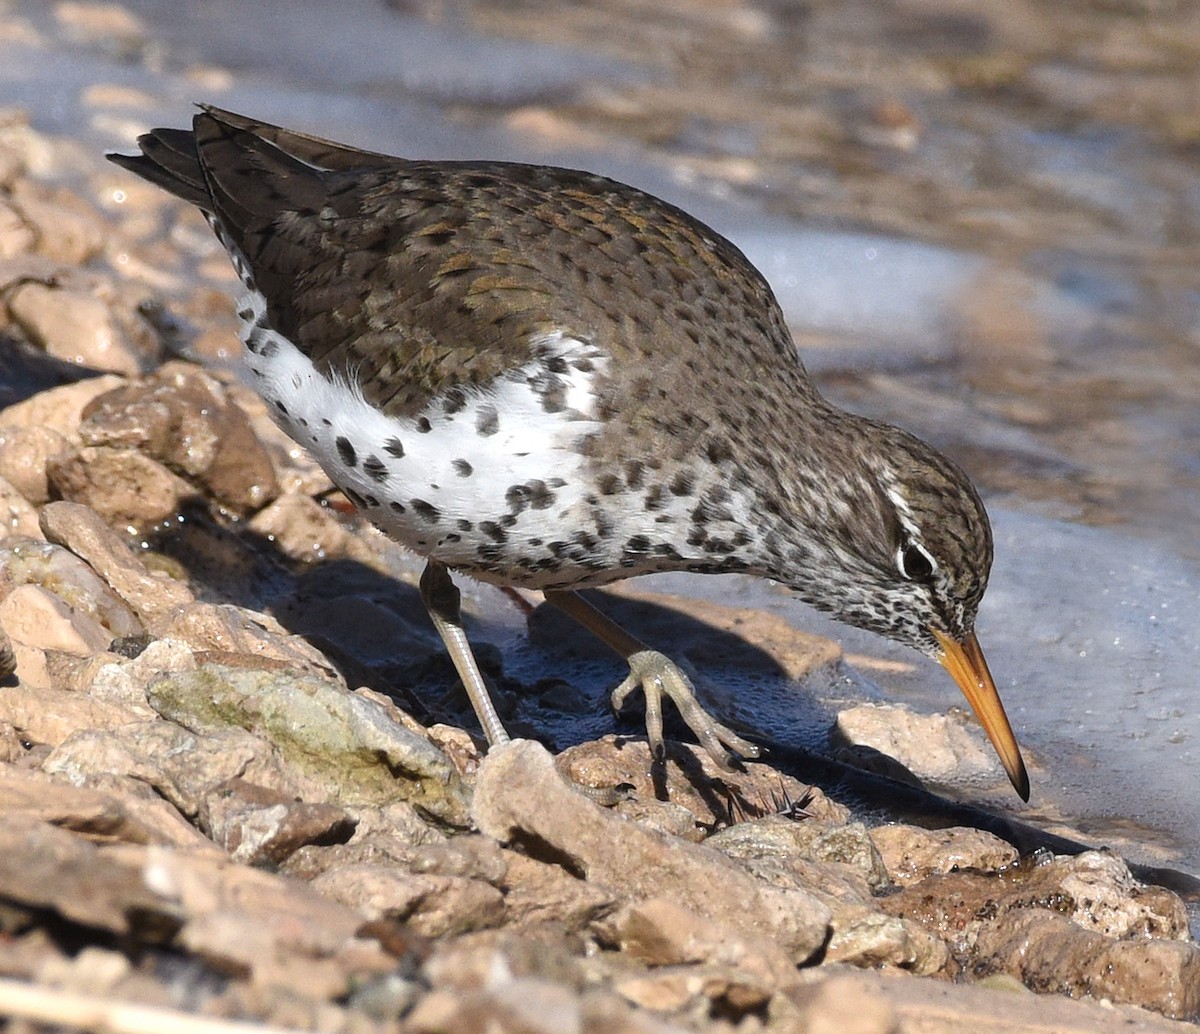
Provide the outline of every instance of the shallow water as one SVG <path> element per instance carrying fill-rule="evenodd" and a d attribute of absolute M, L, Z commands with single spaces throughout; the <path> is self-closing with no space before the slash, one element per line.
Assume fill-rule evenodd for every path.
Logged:
<path fill-rule="evenodd" d="M 841 404 L 908 426 L 959 458 L 983 487 L 997 524 L 997 562 L 978 628 L 1018 735 L 1035 760 L 1032 818 L 1070 821 L 1098 841 L 1115 840 L 1131 857 L 1200 869 L 1200 807 L 1196 796 L 1200 711 L 1193 702 L 1200 657 L 1200 456 L 1200 212 L 1194 82 L 1200 27 L 1185 5 L 1070 5 L 1070 18 L 1049 0 L 1009 15 L 985 6 L 823 4 L 645 9 L 637 25 L 607 6 L 407 3 L 407 16 L 372 0 L 333 5 L 297 0 L 126 3 L 142 26 L 116 32 L 86 29 L 61 16 L 65 6 L 9 0 L 0 37 L 0 92 L 29 111 L 35 129 L 79 138 L 86 146 L 68 177 L 86 174 L 97 150 L 129 147 L 137 130 L 186 119 L 191 102 L 202 99 L 384 151 L 434 157 L 486 156 L 580 165 L 634 182 L 699 214 L 745 249 L 775 286 L 811 370 Z M 850 650 L 893 656 L 889 646 L 829 623 L 759 583 L 668 578 L 670 589 L 778 609 L 798 625 L 840 637 Z M 885 690 L 922 708 L 943 709 L 958 696 L 939 670 L 918 663 L 914 676 L 884 678 Z M 95 92 L 97 84 L 128 86 L 141 96 Z"/>

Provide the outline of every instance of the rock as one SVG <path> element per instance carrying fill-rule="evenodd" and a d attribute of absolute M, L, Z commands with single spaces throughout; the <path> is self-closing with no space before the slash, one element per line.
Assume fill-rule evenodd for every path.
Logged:
<path fill-rule="evenodd" d="M 43 650 L 55 650 L 81 656 L 89 656 L 106 650 L 113 637 L 102 625 L 85 613 L 73 611 L 65 602 L 38 586 L 28 584 L 17 587 L 0 604 L 0 623 L 12 640 Z"/>
<path fill-rule="evenodd" d="M 601 915 L 610 911 L 617 902 L 617 893 L 594 883 L 573 877 L 558 866 L 545 863 L 513 851 L 504 851 L 508 876 L 503 889 L 506 923 L 511 926 L 530 926 L 545 923 L 553 923 L 567 930 L 581 930 Z"/>
<path fill-rule="evenodd" d="M 991 833 L 966 827 L 957 827 L 935 830 L 901 824 L 893 824 L 872 829 L 870 834 L 892 881 L 902 885 L 918 882 L 929 875 L 971 869 L 993 872 L 1015 863 L 1019 854 L 1010 844 Z"/>
<path fill-rule="evenodd" d="M 0 544 L 0 596 L 20 585 L 36 586 L 48 592 L 75 613 L 85 615 L 106 630 L 110 639 L 140 635 L 144 630 L 140 621 L 121 598 L 116 595 L 91 567 L 74 554 L 56 544 L 13 537 Z"/>
<path fill-rule="evenodd" d="M 668 762 L 663 773 L 666 801 L 660 801 L 649 748 L 644 741 L 623 742 L 611 735 L 564 750 L 555 760 L 559 769 L 572 783 L 602 789 L 626 785 L 630 790 L 614 808 L 623 815 L 660 826 L 697 841 L 714 829 L 745 819 L 779 811 L 804 801 L 806 813 L 833 823 L 845 821 L 849 811 L 826 797 L 818 788 L 807 786 L 763 763 L 749 761 L 736 771 L 719 770 L 705 750 L 690 744 L 668 743 Z"/>
<path fill-rule="evenodd" d="M 140 370 L 139 358 L 113 319 L 109 306 L 93 295 L 83 291 L 51 288 L 37 283 L 26 283 L 14 291 L 9 301 L 9 314 L 34 344 L 56 358 L 90 369 L 136 377 Z"/>
<path fill-rule="evenodd" d="M 323 506 L 306 493 L 290 492 L 278 497 L 251 518 L 248 525 L 253 531 L 268 538 L 289 558 L 305 563 L 345 556 L 367 560 L 370 552 L 360 537 L 348 528 L 329 507 Z"/>
<path fill-rule="evenodd" d="M 78 441 L 78 428 L 84 407 L 95 397 L 120 385 L 124 381 L 116 375 L 108 374 L 47 390 L 0 410 L 0 426 L 8 430 L 12 428 L 44 428 L 56 432 L 69 441 Z"/>
<path fill-rule="evenodd" d="M 899 762 L 922 780 L 938 783 L 961 783 L 1000 772 L 999 764 L 979 727 L 973 724 L 968 728 L 964 718 L 917 714 L 900 705 L 880 704 L 861 704 L 839 712 L 831 738 L 835 746 L 867 747 Z"/>
<path fill-rule="evenodd" d="M 557 862 L 633 902 L 661 896 L 690 911 L 739 930 L 774 937 L 792 960 L 802 963 L 825 943 L 830 915 L 828 908 L 800 890 L 783 890 L 754 879 L 717 851 L 648 830 L 592 803 L 560 776 L 544 747 L 529 741 L 514 741 L 491 750 L 480 766 L 471 813 L 481 831 L 504 843 L 518 842 L 539 845 L 531 854 L 553 857 Z"/>
<path fill-rule="evenodd" d="M 168 469 L 201 486 L 207 494 L 241 514 L 261 507 L 278 492 L 271 462 L 242 410 L 228 400 L 219 382 L 190 364 L 171 361 L 143 380 L 119 387 L 93 399 L 84 410 L 79 432 L 84 445 L 136 450 L 164 464 Z"/>
<path fill-rule="evenodd" d="M 32 228 L 28 225 L 20 212 L 4 199 L 0 199 L 0 260 L 8 260 L 20 255 L 31 252 L 36 242 L 36 238 Z M 4 179 L 4 167 L 0 159 L 0 180 Z"/>
<path fill-rule="evenodd" d="M 250 730 L 271 742 L 288 764 L 325 789 L 322 799 L 348 804 L 376 804 L 398 799 L 407 799 L 438 820 L 460 827 L 468 821 L 464 786 L 446 758 L 428 740 L 395 721 L 383 706 L 316 678 L 278 672 L 247 671 L 210 664 L 195 671 L 164 676 L 150 685 L 149 700 L 160 714 L 202 733 L 231 727 Z"/>
<path fill-rule="evenodd" d="M 605 932 L 631 957 L 650 967 L 690 965 L 699 963 L 720 965 L 738 971 L 756 985 L 771 992 L 796 981 L 795 963 L 773 941 L 700 916 L 668 899 L 652 898 L 627 905 L 603 925 Z"/>
<path fill-rule="evenodd" d="M 899 1034 L 902 1028 L 900 1017 L 884 996 L 848 976 L 832 976 L 795 992 L 791 995 L 801 1008 L 801 1022 L 796 1026 L 808 1034 Z"/>
<path fill-rule="evenodd" d="M 46 673 L 44 665 L 44 653 L 13 643 L 16 656 L 17 685 L 4 687 L 0 694 L 0 720 L 13 726 L 27 739 L 38 744 L 57 745 L 80 731 L 112 729 L 124 726 L 138 717 L 127 708 L 54 687 Z M 42 657 L 42 667 L 38 668 L 38 654 Z"/>
<path fill-rule="evenodd" d="M 976 966 L 976 973 L 1009 972 L 1035 991 L 1065 993 L 1078 997 L 1087 996 L 1150 1008 L 1172 1018 L 1192 1020 L 1200 1013 L 1200 948 L 1193 943 L 1140 937 L 1130 940 L 1114 940 L 1084 929 L 1064 916 L 1035 907 L 987 924 L 979 933 L 976 948 L 983 960 Z"/>
<path fill-rule="evenodd" d="M 127 721 L 108 727 L 82 728 L 61 740 L 42 765 L 47 774 L 59 775 L 79 785 L 105 787 L 114 778 L 131 779 L 151 788 L 188 818 L 196 818 L 205 808 L 208 796 L 234 779 L 244 779 L 295 799 L 314 787 L 285 769 L 268 743 L 243 729 L 225 729 L 200 737 L 174 722 L 157 720 Z"/>
<path fill-rule="evenodd" d="M 156 635 L 185 641 L 196 654 L 203 654 L 206 661 L 228 664 L 232 667 L 253 667 L 265 670 L 297 670 L 333 679 L 334 672 L 323 654 L 298 635 L 290 635 L 269 615 L 236 606 L 195 602 L 184 605 L 151 625 Z"/>
<path fill-rule="evenodd" d="M 101 253 L 109 230 L 102 216 L 90 205 L 68 189 L 48 187 L 31 179 L 20 179 L 13 185 L 12 202 L 34 237 L 32 250 L 62 266 L 80 266 Z"/>
<path fill-rule="evenodd" d="M 315 889 L 355 909 L 373 919 L 388 918 L 402 921 L 418 934 L 429 937 L 444 937 L 499 925 L 504 915 L 503 895 L 499 890 L 482 881 L 464 877 L 408 873 L 398 865 L 360 864 L 331 869 L 311 882 Z"/>
<path fill-rule="evenodd" d="M 127 793 L 117 794 L 67 784 L 38 771 L 22 771 L 6 765 L 0 765 L 0 813 L 8 817 L 17 817 L 49 824 L 87 837 L 94 842 L 158 843 L 196 851 L 214 850 L 213 845 L 166 802 L 158 798 L 139 798 Z"/>
<path fill-rule="evenodd" d="M 495 987 L 462 995 L 427 995 L 406 1019 L 406 1029 L 416 1034 L 450 1034 L 457 1031 L 487 1031 L 491 1034 L 580 1034 L 584 1029 L 578 997 L 569 990 L 553 983 L 525 978 L 502 983 Z M 614 1027 L 638 1034 L 638 1028 Z"/>
<path fill-rule="evenodd" d="M 632 1004 L 656 1014 L 676 1014 L 683 1018 L 698 1015 L 719 1015 L 729 1020 L 741 1019 L 748 1013 L 760 1014 L 772 996 L 772 990 L 743 969 L 720 965 L 704 964 L 658 967 L 648 973 L 631 975 L 616 979 L 614 990 Z"/>
<path fill-rule="evenodd" d="M 333 998 L 345 995 L 355 981 L 395 970 L 395 961 L 375 943 L 354 937 L 363 920 L 358 913 L 322 896 L 303 883 L 229 861 L 152 847 L 120 845 L 105 849 L 106 859 L 136 867 L 146 885 L 174 905 L 183 922 L 173 942 L 178 949 L 197 955 L 218 972 L 247 978 L 258 987 L 277 987 L 306 998 Z"/>
<path fill-rule="evenodd" d="M 42 509 L 40 520 L 42 530 L 48 540 L 61 545 L 86 562 L 133 610 L 143 622 L 151 625 L 194 599 L 186 585 L 169 577 L 152 575 L 135 553 L 127 540 L 112 530 L 95 511 L 81 504 L 63 501 L 49 504 Z M 121 635 L 134 635 L 134 631 L 124 631 Z"/>
<path fill-rule="evenodd" d="M 194 489 L 162 464 L 135 450 L 88 447 L 53 457 L 47 464 L 47 477 L 52 493 L 58 497 L 88 506 L 113 525 L 148 529 L 177 515 L 187 499 L 196 494 Z"/>
<path fill-rule="evenodd" d="M 45 468 L 48 460 L 69 448 L 69 443 L 63 435 L 49 427 L 39 426 L 26 427 L 16 426 L 0 426 L 0 476 L 7 480 L 28 502 L 39 505 L 49 500 L 49 491 Z"/>
<path fill-rule="evenodd" d="M 932 931 L 949 935 L 952 951 L 965 952 L 971 948 L 984 920 L 997 920 L 1006 913 L 1034 907 L 1049 908 L 1075 921 L 1080 927 L 1117 936 L 1186 937 L 1187 926 L 1186 911 L 1176 895 L 1157 887 L 1143 887 L 1134 881 L 1125 863 L 1115 856 L 1101 852 L 1085 852 L 1072 857 L 1027 861 L 992 875 L 963 871 L 933 876 L 907 886 L 898 893 L 880 900 L 880 906 L 889 913 L 913 918 Z"/>
<path fill-rule="evenodd" d="M 0 853 L 0 900 L 27 907 L 52 910 L 66 920 L 121 936 L 135 936 L 148 943 L 168 942 L 178 930 L 183 918 L 174 899 L 151 888 L 136 866 L 121 863 L 81 837 L 22 815 L 0 815 L 0 841 L 5 847 Z"/>
<path fill-rule="evenodd" d="M 331 803 L 305 803 L 273 789 L 260 786 L 240 778 L 233 778 L 212 788 L 204 797 L 199 818 L 209 835 L 235 859 L 248 864 L 279 864 L 305 845 L 343 843 L 352 836 L 356 823 L 352 816 L 343 809 Z"/>
<path fill-rule="evenodd" d="M 21 493 L 6 480 L 0 477 L 0 541 L 15 537 L 40 539 L 42 535 L 38 523 L 37 512 Z"/>
<path fill-rule="evenodd" d="M 780 816 L 768 816 L 761 819 L 739 823 L 713 835 L 705 842 L 732 858 L 743 859 L 772 857 L 784 864 L 800 859 L 820 863 L 831 863 L 845 867 L 861 878 L 872 891 L 888 886 L 887 871 L 865 826 L 861 823 L 832 823 L 814 819 L 789 820 Z"/>

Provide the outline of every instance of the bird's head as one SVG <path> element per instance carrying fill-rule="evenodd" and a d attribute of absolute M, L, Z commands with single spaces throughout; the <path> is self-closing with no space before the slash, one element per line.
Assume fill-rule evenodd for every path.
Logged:
<path fill-rule="evenodd" d="M 830 474 L 815 503 L 808 500 L 806 522 L 818 532 L 807 536 L 804 584 L 793 586 L 802 597 L 850 624 L 882 634 L 938 660 L 952 675 L 980 720 L 1018 793 L 1027 801 L 1030 787 L 1020 751 L 974 632 L 975 617 L 988 580 L 993 555 L 992 530 L 981 499 L 963 471 L 924 442 L 894 427 L 864 421 L 871 433 L 857 436 L 856 448 L 839 448 L 840 462 L 823 465 Z"/>

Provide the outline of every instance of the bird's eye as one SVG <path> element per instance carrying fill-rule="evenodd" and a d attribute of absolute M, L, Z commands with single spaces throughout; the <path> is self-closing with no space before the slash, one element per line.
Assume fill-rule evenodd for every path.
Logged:
<path fill-rule="evenodd" d="M 930 580 L 936 569 L 936 563 L 932 557 L 919 543 L 909 542 L 899 548 L 897 552 L 897 565 L 902 576 L 910 581 L 923 582 Z"/>

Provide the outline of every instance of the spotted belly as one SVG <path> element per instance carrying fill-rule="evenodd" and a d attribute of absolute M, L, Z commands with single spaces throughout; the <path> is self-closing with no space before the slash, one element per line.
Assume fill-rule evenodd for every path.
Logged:
<path fill-rule="evenodd" d="M 670 541 L 673 531 L 658 521 L 654 538 L 646 534 L 646 515 L 623 500 L 601 500 L 583 446 L 602 427 L 596 418 L 596 378 L 602 376 L 608 359 L 593 346 L 566 335 L 550 335 L 531 344 L 531 361 L 485 387 L 449 390 L 411 418 L 388 416 L 369 404 L 353 384 L 336 376 L 326 376 L 291 342 L 267 326 L 262 296 L 252 295 L 242 305 L 247 380 L 267 401 L 275 421 L 296 441 L 312 452 L 335 485 L 380 529 L 414 551 L 486 581 L 537 588 L 581 586 L 678 565 L 679 553 Z"/>

